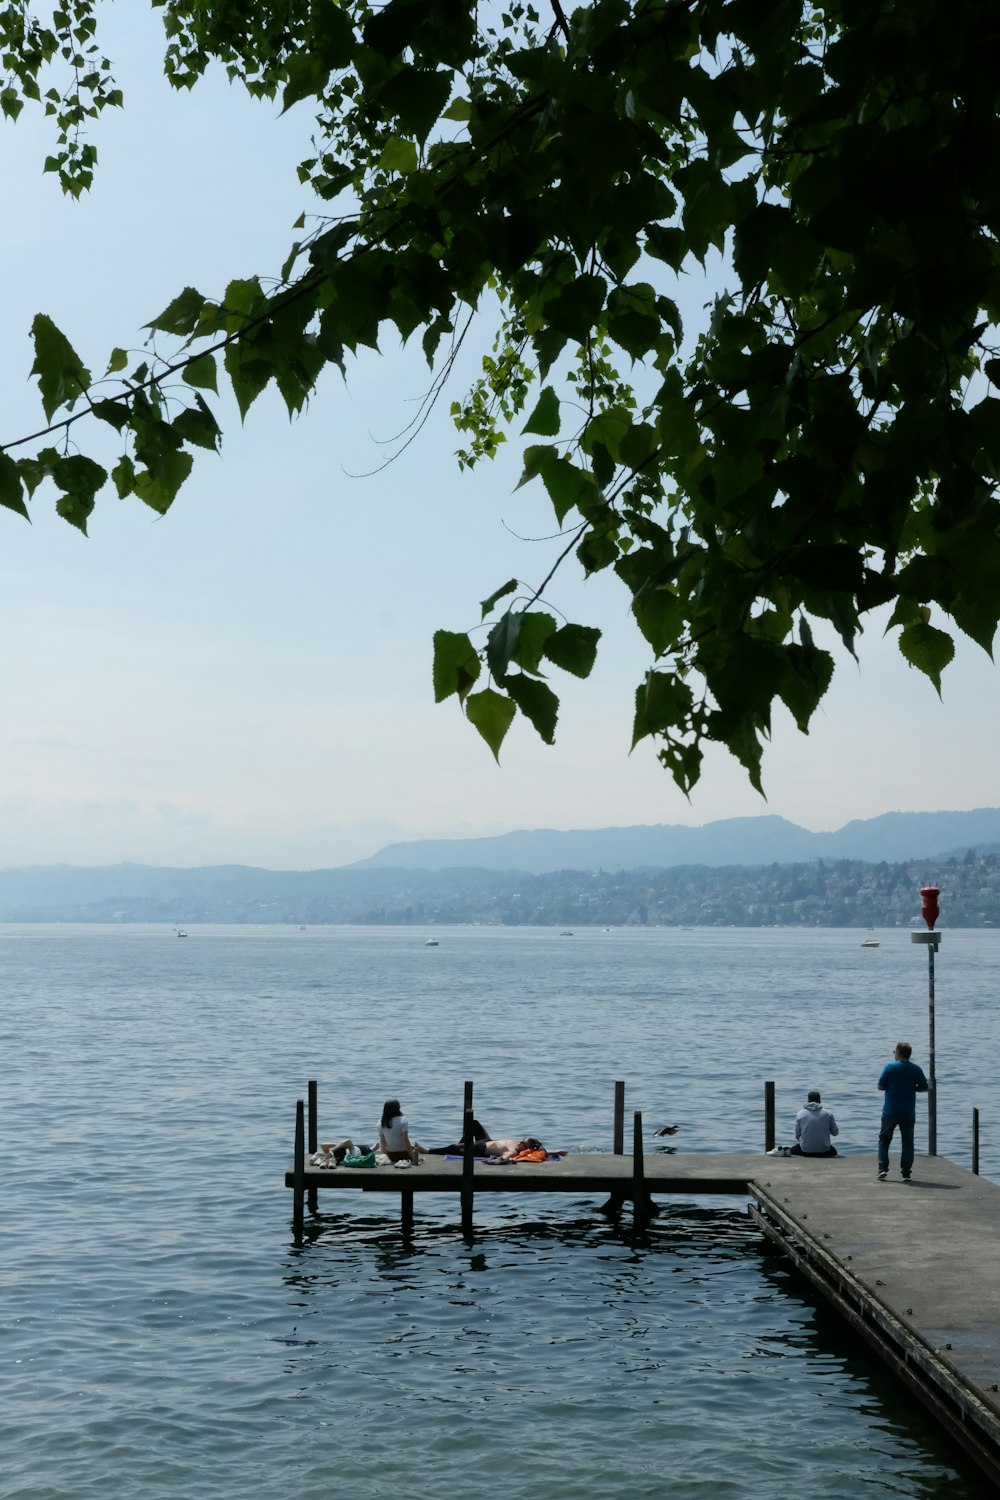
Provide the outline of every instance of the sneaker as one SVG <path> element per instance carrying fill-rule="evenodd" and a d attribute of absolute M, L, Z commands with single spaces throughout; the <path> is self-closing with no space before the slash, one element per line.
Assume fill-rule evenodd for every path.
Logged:
<path fill-rule="evenodd" d="M 902 1181 L 907 1183 L 911 1182 L 912 1179 L 910 1174 L 903 1174 L 902 1177 Z"/>
<path fill-rule="evenodd" d="M 886 1169 L 885 1171 L 880 1169 L 877 1174 L 878 1180 L 882 1181 L 886 1180 L 888 1174 Z"/>

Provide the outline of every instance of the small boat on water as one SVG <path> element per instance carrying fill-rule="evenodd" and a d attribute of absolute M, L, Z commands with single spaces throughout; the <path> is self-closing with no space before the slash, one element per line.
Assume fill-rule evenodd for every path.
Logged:
<path fill-rule="evenodd" d="M 188 935 L 187 931 L 179 927 L 176 934 L 178 938 L 186 938 Z"/>
<path fill-rule="evenodd" d="M 425 941 L 425 946 L 432 946 L 434 947 L 439 946 L 439 940 L 435 938 L 430 938 Z"/>
<path fill-rule="evenodd" d="M 860 945 L 863 948 L 878 948 L 880 944 L 879 940 L 871 939 L 870 938 L 862 941 Z"/>
<path fill-rule="evenodd" d="M 575 935 L 572 930 L 563 930 L 560 934 L 560 936 L 565 937 L 571 937 Z"/>

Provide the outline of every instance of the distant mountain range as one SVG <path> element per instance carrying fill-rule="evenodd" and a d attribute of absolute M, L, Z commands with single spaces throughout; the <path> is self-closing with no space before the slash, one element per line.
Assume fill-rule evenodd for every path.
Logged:
<path fill-rule="evenodd" d="M 1000 808 L 987 808 L 961 812 L 889 813 L 869 820 L 854 820 L 835 832 L 814 833 L 775 815 L 721 820 L 698 827 L 663 824 L 589 830 L 523 830 L 489 838 L 450 840 L 422 840 L 388 845 L 371 857 L 346 868 L 357 870 L 394 869 L 440 870 L 466 868 L 544 873 L 565 870 L 623 870 L 688 866 L 755 866 L 825 859 L 858 859 L 876 863 L 959 854 L 971 847 L 982 851 L 1000 843 Z"/>
<path fill-rule="evenodd" d="M 585 831 L 526 831 L 489 839 L 426 841 L 391 845 L 360 865 L 313 871 L 276 871 L 244 866 L 169 868 L 127 864 L 88 868 L 67 865 L 0 870 L 0 922 L 291 923 L 433 924 L 457 923 L 773 925 L 777 924 L 904 925 L 916 915 L 920 884 L 941 883 L 948 925 L 1000 925 L 1000 808 L 970 812 L 896 814 L 851 823 L 835 833 L 815 834 L 775 816 L 726 820 L 700 827 L 656 826 Z"/>

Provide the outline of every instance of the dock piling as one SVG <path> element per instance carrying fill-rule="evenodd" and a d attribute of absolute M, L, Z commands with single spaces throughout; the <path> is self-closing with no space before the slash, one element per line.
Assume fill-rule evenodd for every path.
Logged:
<path fill-rule="evenodd" d="M 979 1112 L 978 1108 L 973 1108 L 972 1115 L 972 1173 L 978 1176 L 980 1172 L 980 1143 Z"/>
<path fill-rule="evenodd" d="M 613 1149 L 615 1155 L 624 1155 L 624 1110 L 625 1088 L 624 1081 L 616 1081 L 614 1087 L 614 1110 Z"/>
<path fill-rule="evenodd" d="M 293 1168 L 293 1230 L 296 1237 L 301 1236 L 304 1224 L 305 1135 L 304 1112 L 304 1102 L 300 1098 L 296 1104 L 296 1114 Z"/>
<path fill-rule="evenodd" d="M 316 1080 L 309 1080 L 307 1088 L 308 1100 L 308 1154 L 311 1160 L 318 1150 L 318 1097 Z M 311 1213 L 316 1213 L 318 1209 L 318 1193 L 316 1187 L 310 1187 L 307 1196 L 308 1206 Z"/>
<path fill-rule="evenodd" d="M 624 1156 L 624 1110 L 625 1088 L 624 1081 L 616 1081 L 614 1087 L 613 1140 L 613 1155 Z M 623 1193 L 614 1191 L 600 1207 L 599 1212 L 609 1215 L 619 1214 L 624 1197 Z"/>
<path fill-rule="evenodd" d="M 648 1191 L 645 1185 L 645 1176 L 642 1131 L 642 1116 L 640 1111 L 635 1111 L 633 1119 L 633 1181 L 632 1185 L 633 1203 L 633 1218 L 636 1226 L 642 1226 L 652 1214 L 652 1204 Z"/>
<path fill-rule="evenodd" d="M 775 1085 L 773 1081 L 766 1081 L 764 1086 L 765 1092 L 765 1142 L 764 1149 L 766 1154 L 774 1149 L 776 1140 L 775 1129 Z"/>
<path fill-rule="evenodd" d="M 473 1108 L 472 1103 L 473 1085 L 471 1081 L 466 1081 L 464 1094 L 462 1183 L 460 1194 L 462 1233 L 466 1239 L 472 1239 L 473 1229 L 474 1169 Z"/>
<path fill-rule="evenodd" d="M 413 1191 L 410 1189 L 401 1191 L 401 1229 L 404 1239 L 411 1239 L 413 1231 Z"/>

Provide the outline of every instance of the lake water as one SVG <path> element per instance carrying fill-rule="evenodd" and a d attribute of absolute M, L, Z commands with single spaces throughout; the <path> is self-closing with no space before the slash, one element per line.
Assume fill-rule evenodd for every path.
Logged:
<path fill-rule="evenodd" d="M 283 1174 L 290 1161 L 295 1099 L 317 1078 L 322 1134 L 373 1137 L 383 1098 L 399 1095 L 416 1138 L 438 1145 L 460 1132 L 463 1080 L 474 1079 L 476 1112 L 493 1134 L 536 1133 L 550 1146 L 610 1150 L 614 1079 L 626 1080 L 626 1110 L 642 1109 L 647 1128 L 676 1122 L 678 1151 L 761 1150 L 764 1079 L 776 1081 L 780 1141 L 809 1089 L 818 1086 L 840 1120 L 842 1149 L 873 1154 L 880 1104 L 874 1081 L 900 1036 L 927 1062 L 927 957 L 903 931 L 877 933 L 879 949 L 861 950 L 862 933 L 839 930 L 661 930 L 437 929 L 438 948 L 413 929 L 191 927 L 184 942 L 167 927 L 0 927 L 0 1148 L 3 1164 L 1 1500 L 198 1500 L 203 1497 L 507 1500 L 655 1500 L 973 1496 L 984 1493 L 972 1470 L 868 1354 L 765 1247 L 736 1198 L 666 1201 L 663 1213 L 635 1243 L 627 1214 L 616 1228 L 585 1197 L 477 1198 L 475 1243 L 460 1238 L 457 1201 L 417 1199 L 414 1241 L 402 1244 L 394 1201 L 326 1194 L 297 1246 Z M 995 1065 L 1000 933 L 946 931 L 936 965 L 940 1152 L 968 1165 L 973 1104 L 983 1115 L 983 1172 L 1000 1180 L 1000 1083 Z"/>

